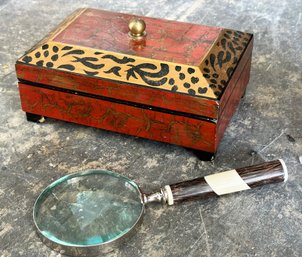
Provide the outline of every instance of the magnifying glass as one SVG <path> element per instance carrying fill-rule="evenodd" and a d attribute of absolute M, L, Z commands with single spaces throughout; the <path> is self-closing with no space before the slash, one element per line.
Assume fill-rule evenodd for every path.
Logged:
<path fill-rule="evenodd" d="M 126 240 L 130 235 L 134 233 L 142 220 L 146 205 L 152 202 L 162 202 L 170 205 L 187 200 L 202 199 L 207 197 L 226 194 L 244 190 L 267 184 L 286 181 L 288 176 L 285 164 L 282 159 L 261 164 L 215 174 L 162 187 L 158 192 L 147 194 L 142 192 L 138 185 L 127 177 L 105 170 L 90 170 L 67 175 L 57 180 L 44 189 L 35 202 L 33 213 L 33 218 L 38 232 L 44 243 L 53 249 L 63 254 L 74 256 L 94 256 L 112 251 Z"/>

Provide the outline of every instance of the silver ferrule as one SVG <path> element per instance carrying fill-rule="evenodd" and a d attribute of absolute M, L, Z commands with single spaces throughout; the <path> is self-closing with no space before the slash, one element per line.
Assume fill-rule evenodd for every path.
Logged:
<path fill-rule="evenodd" d="M 165 189 L 166 188 L 161 188 L 160 191 L 149 194 L 143 194 L 144 204 L 150 203 L 153 202 L 167 203 L 167 193 Z"/>

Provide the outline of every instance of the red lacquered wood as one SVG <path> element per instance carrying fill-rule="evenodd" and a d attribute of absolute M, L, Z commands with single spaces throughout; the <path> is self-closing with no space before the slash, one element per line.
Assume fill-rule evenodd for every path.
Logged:
<path fill-rule="evenodd" d="M 228 85 L 219 100 L 219 117 L 225 115 L 223 114 L 224 110 L 224 107 L 229 104 L 228 101 L 232 98 L 230 98 L 235 91 L 242 91 L 242 95 L 243 94 L 248 83 L 249 79 L 244 79 L 245 82 L 246 80 L 246 84 L 242 85 L 241 87 L 237 87 L 239 82 L 240 83 L 242 84 L 241 80 L 243 80 L 243 78 L 241 74 L 242 73 L 246 71 L 246 63 L 251 62 L 253 45 L 253 38 L 252 38 L 243 54 L 237 67 L 230 80 Z"/>
<path fill-rule="evenodd" d="M 252 45 L 249 34 L 214 27 L 143 17 L 147 25 L 147 36 L 139 41 L 133 40 L 128 34 L 128 24 L 130 19 L 138 16 L 91 9 L 82 9 L 69 17 L 47 37 L 39 43 L 40 50 L 20 59 L 16 65 L 17 75 L 20 82 L 20 92 L 23 110 L 27 112 L 64 120 L 179 145 L 199 150 L 215 153 L 225 130 L 238 105 L 248 83 Z M 138 69 L 141 77 L 131 80 L 130 70 L 139 65 L 129 64 L 123 75 L 107 76 L 114 71 L 94 71 L 92 63 L 85 63 L 85 57 L 93 61 L 100 60 L 101 51 L 108 51 L 112 55 L 121 53 L 135 57 L 146 57 L 149 63 L 141 64 L 157 67 L 160 61 L 167 61 L 170 76 L 164 78 L 166 83 L 163 87 L 151 86 L 142 77 L 148 70 L 143 72 Z M 67 112 L 72 104 L 86 110 L 91 107 L 92 118 L 87 118 L 84 112 L 81 118 Z M 96 122 L 98 115 L 104 115 L 101 110 L 106 109 L 111 120 L 123 119 L 126 125 L 118 126 L 113 122 Z M 44 102 L 49 98 L 58 103 L 56 108 L 45 108 Z M 65 47 L 75 49 L 62 55 L 54 54 Z M 125 68 L 116 64 L 115 69 Z M 197 77 L 198 66 L 202 71 Z M 147 125 L 149 119 L 156 121 Z M 58 48 L 59 43 L 67 45 Z M 99 66 L 109 64 L 100 62 Z M 31 101 L 36 99 L 35 106 Z M 61 63 L 56 63 L 59 57 Z M 42 45 L 47 43 L 56 45 Z M 79 56 L 72 56 L 77 52 Z M 79 66 L 74 65 L 79 62 Z"/>
<path fill-rule="evenodd" d="M 147 34 L 144 44 L 136 44 L 128 35 L 128 24 L 131 18 L 140 16 L 104 11 L 105 10 L 87 9 L 78 17 L 65 29 L 54 38 L 54 41 L 69 44 L 122 53 L 154 59 L 198 66 L 205 55 L 212 45 L 222 29 L 215 27 L 211 27 L 200 25 L 147 17 L 142 17 L 146 24 L 146 30 Z"/>
<path fill-rule="evenodd" d="M 248 82 L 250 74 L 251 60 L 252 59 L 248 60 L 237 82 L 236 91 L 235 89 L 231 96 L 230 98 L 229 96 L 228 103 L 224 109 L 223 113 L 218 120 L 217 127 L 216 148 L 218 148 L 219 143 L 222 138 L 224 134 L 224 132 L 228 125 L 241 99 L 241 98 L 245 91 L 246 86 Z"/>
<path fill-rule="evenodd" d="M 23 111 L 44 116 L 85 125 L 95 127 L 159 141 L 165 142 L 195 149 L 201 149 L 208 152 L 215 152 L 215 138 L 216 124 L 186 117 L 158 112 L 151 110 L 134 107 L 83 96 L 76 95 L 43 88 L 40 88 L 19 83 L 20 96 Z"/>
<path fill-rule="evenodd" d="M 80 76 L 76 74 L 33 66 L 20 63 L 16 63 L 16 69 L 19 79 L 38 83 L 46 85 L 50 85 L 61 88 L 98 95 L 143 104 L 154 106 L 176 111 L 208 117 L 214 119 L 218 119 L 218 105 L 217 101 L 199 97 L 193 97 L 187 94 L 175 93 L 171 94 L 170 92 L 158 89 L 159 88 L 151 88 L 115 82 L 107 80 L 102 80 L 92 77 L 84 76 Z"/>
<path fill-rule="evenodd" d="M 247 48 L 242 57 L 240 62 L 232 76 L 228 86 L 222 96 L 219 102 L 219 110 L 217 127 L 216 146 L 216 150 L 219 144 L 230 121 L 237 108 L 249 82 L 252 55 L 253 40 L 251 40 Z"/>

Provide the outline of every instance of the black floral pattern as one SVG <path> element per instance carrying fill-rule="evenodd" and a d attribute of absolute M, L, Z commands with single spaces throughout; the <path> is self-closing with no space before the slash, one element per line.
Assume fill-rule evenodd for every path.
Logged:
<path fill-rule="evenodd" d="M 200 65 L 189 67 L 185 65 L 161 62 L 157 60 L 139 59 L 131 56 L 106 52 L 96 51 L 92 49 L 88 50 L 76 46 L 72 46 L 61 44 L 54 44 L 57 42 L 48 42 L 22 57 L 19 62 L 46 68 L 78 73 L 88 76 L 106 78 L 110 75 L 109 79 L 132 83 L 139 85 L 145 85 L 175 92 L 188 94 L 194 96 L 201 96 L 205 95 L 211 98 L 219 98 L 227 86 L 231 78 L 244 50 L 247 46 L 251 38 L 250 34 L 229 30 L 222 30 L 220 35 L 214 45 Z"/>
<path fill-rule="evenodd" d="M 202 67 L 203 77 L 206 78 L 209 83 L 209 86 L 213 91 L 216 97 L 220 97 L 227 85 L 238 63 L 243 52 L 251 38 L 251 34 L 235 31 L 227 30 L 222 33 L 222 35 L 217 41 L 215 46 L 216 50 L 214 49 L 204 61 Z"/>

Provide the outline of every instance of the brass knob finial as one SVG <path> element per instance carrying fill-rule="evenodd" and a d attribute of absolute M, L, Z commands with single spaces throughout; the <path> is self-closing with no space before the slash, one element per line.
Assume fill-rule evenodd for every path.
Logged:
<path fill-rule="evenodd" d="M 146 35 L 145 28 L 146 28 L 146 24 L 145 24 L 144 20 L 143 20 L 139 18 L 132 18 L 129 23 L 128 25 L 129 29 L 129 36 L 130 36 L 135 39 L 139 39 Z"/>

